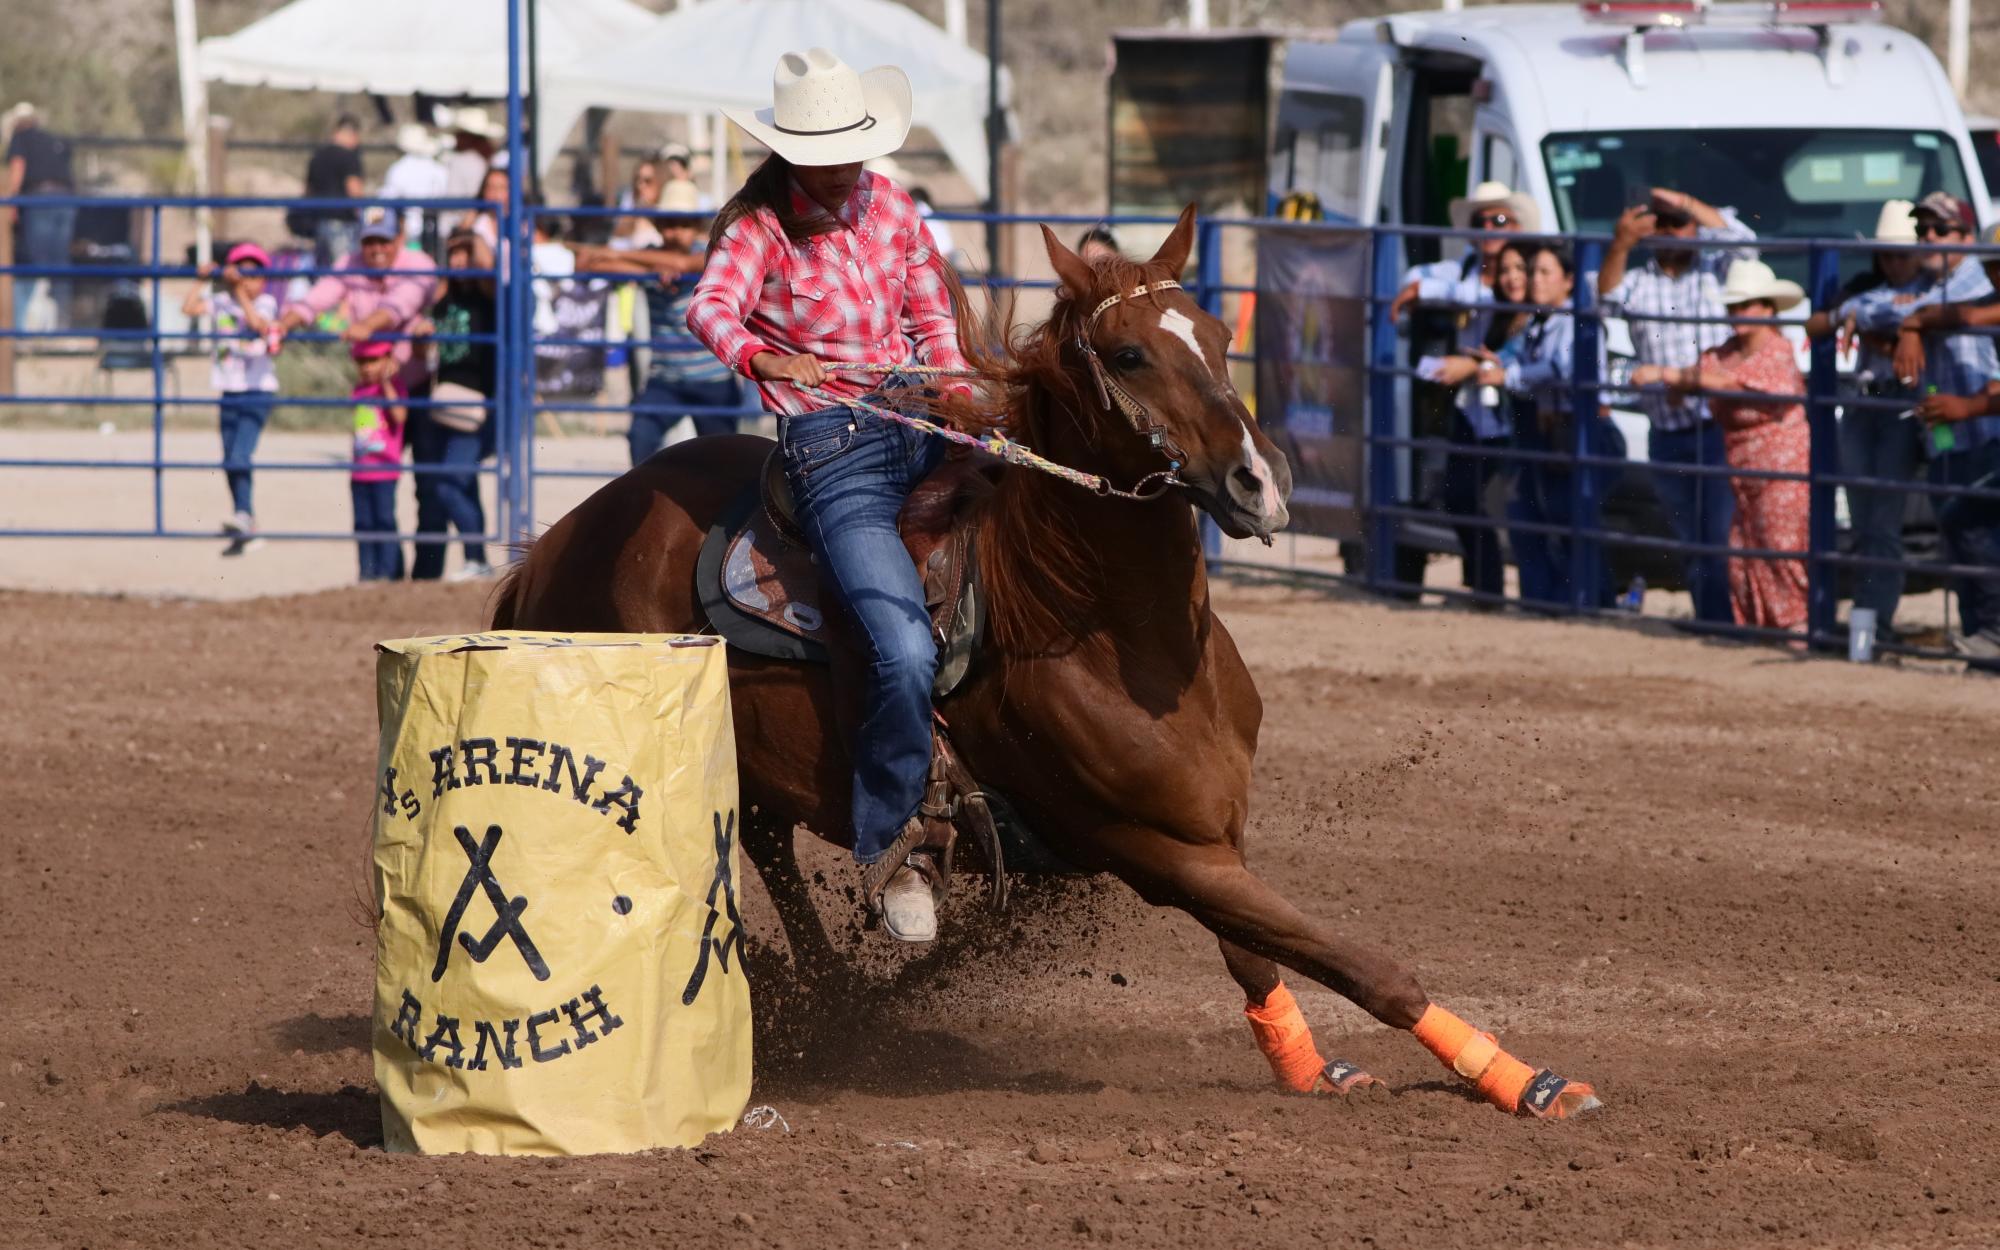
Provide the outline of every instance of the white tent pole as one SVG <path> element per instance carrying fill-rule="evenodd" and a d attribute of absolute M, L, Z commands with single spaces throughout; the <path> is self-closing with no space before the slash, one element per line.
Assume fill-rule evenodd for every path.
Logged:
<path fill-rule="evenodd" d="M 1210 13 L 1208 0 L 1188 0 L 1188 14 L 1187 18 L 1188 28 L 1195 31 L 1204 31 L 1210 29 Z"/>
<path fill-rule="evenodd" d="M 725 163 L 719 138 L 726 133 L 722 128 L 711 123 L 723 121 L 719 115 L 710 115 L 698 112 L 690 112 L 684 115 L 684 125 L 688 149 L 692 152 L 699 146 L 704 129 L 712 130 L 711 149 L 711 166 L 719 171 Z M 700 0 L 675 0 L 675 12 L 685 12 L 695 7 Z M 727 174 L 713 174 L 712 185 L 718 189 L 721 185 Z M 690 175 L 692 176 L 692 161 L 690 160 Z"/>
<path fill-rule="evenodd" d="M 710 140 L 711 156 L 711 196 L 713 204 L 720 206 L 728 200 L 731 194 L 728 156 L 729 124 L 724 114 L 718 111 L 710 115 L 712 127 Z"/>
<path fill-rule="evenodd" d="M 197 32 L 193 0 L 174 0 L 173 8 L 186 157 L 192 177 L 194 195 L 205 198 L 210 192 L 208 150 L 209 124 L 205 84 L 199 72 L 197 60 Z M 196 210 L 196 254 L 198 259 L 207 260 L 212 247 L 212 213 L 206 205 Z"/>
<path fill-rule="evenodd" d="M 967 40 L 967 0 L 944 0 L 945 17 L 944 26 L 947 35 L 957 43 L 964 44 Z"/>
<path fill-rule="evenodd" d="M 1970 9 L 1972 0 L 1951 0 L 1948 25 L 1948 74 L 1953 91 L 1963 100 L 1968 89 L 1969 65 Z"/>

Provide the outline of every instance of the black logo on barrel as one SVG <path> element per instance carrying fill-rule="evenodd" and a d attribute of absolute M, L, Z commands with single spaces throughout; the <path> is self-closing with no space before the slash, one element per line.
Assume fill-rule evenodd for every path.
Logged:
<path fill-rule="evenodd" d="M 502 826 L 491 825 L 476 844 L 466 826 L 454 827 L 455 838 L 469 859 L 469 867 L 443 923 L 431 981 L 438 982 L 447 968 L 454 942 L 463 947 L 477 964 L 485 962 L 503 938 L 510 938 L 537 980 L 548 981 L 551 972 L 520 919 L 529 904 L 524 896 L 509 897 L 494 875 L 490 861 L 503 835 Z M 475 890 L 483 890 L 497 915 L 493 924 L 478 940 L 458 929 Z M 732 891 L 730 911 L 733 920 L 735 913 Z"/>

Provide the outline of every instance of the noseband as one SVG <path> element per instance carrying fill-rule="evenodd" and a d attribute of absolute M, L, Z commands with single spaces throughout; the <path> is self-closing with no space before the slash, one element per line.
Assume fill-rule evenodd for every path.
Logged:
<path fill-rule="evenodd" d="M 1179 281 L 1168 279 L 1140 285 L 1128 291 L 1108 296 L 1096 305 L 1081 322 L 1074 342 L 1088 366 L 1103 410 L 1108 413 L 1114 409 L 1122 413 L 1134 430 L 1168 460 L 1168 470 L 1147 475 L 1128 492 L 1108 487 L 1110 493 L 1133 499 L 1153 499 L 1175 486 L 1184 485 L 1176 474 L 1186 461 L 1185 453 L 1173 440 L 1163 425 L 1154 420 L 1146 406 L 1124 389 L 1106 370 L 1089 337 L 1100 317 L 1111 308 L 1126 300 L 1170 289 L 1183 289 Z"/>

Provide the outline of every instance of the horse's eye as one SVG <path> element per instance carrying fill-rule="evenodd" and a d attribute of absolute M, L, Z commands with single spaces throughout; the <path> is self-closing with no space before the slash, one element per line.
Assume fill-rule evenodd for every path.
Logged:
<path fill-rule="evenodd" d="M 1111 362 L 1119 369 L 1129 371 L 1144 366 L 1145 360 L 1144 353 L 1137 348 L 1128 346 L 1117 349 L 1111 354 Z"/>

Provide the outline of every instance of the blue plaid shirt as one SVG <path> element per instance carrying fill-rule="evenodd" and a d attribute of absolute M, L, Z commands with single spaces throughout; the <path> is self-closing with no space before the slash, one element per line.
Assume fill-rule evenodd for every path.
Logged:
<path fill-rule="evenodd" d="M 1957 396 L 1981 395 L 2000 374 L 2000 357 L 1992 337 L 1976 333 L 1925 336 L 1925 373 L 1919 389 Z M 1913 300 L 1898 305 L 1890 298 L 1862 305 L 1857 297 L 1857 328 L 1876 333 L 1895 336 L 1904 318 L 1918 308 L 1941 303 L 1985 303 L 1996 295 L 1977 257 L 1967 256 L 1942 279 L 1931 278 Z M 2000 439 L 2000 417 L 1982 417 L 1956 426 L 1962 445 L 1973 446 Z"/>

